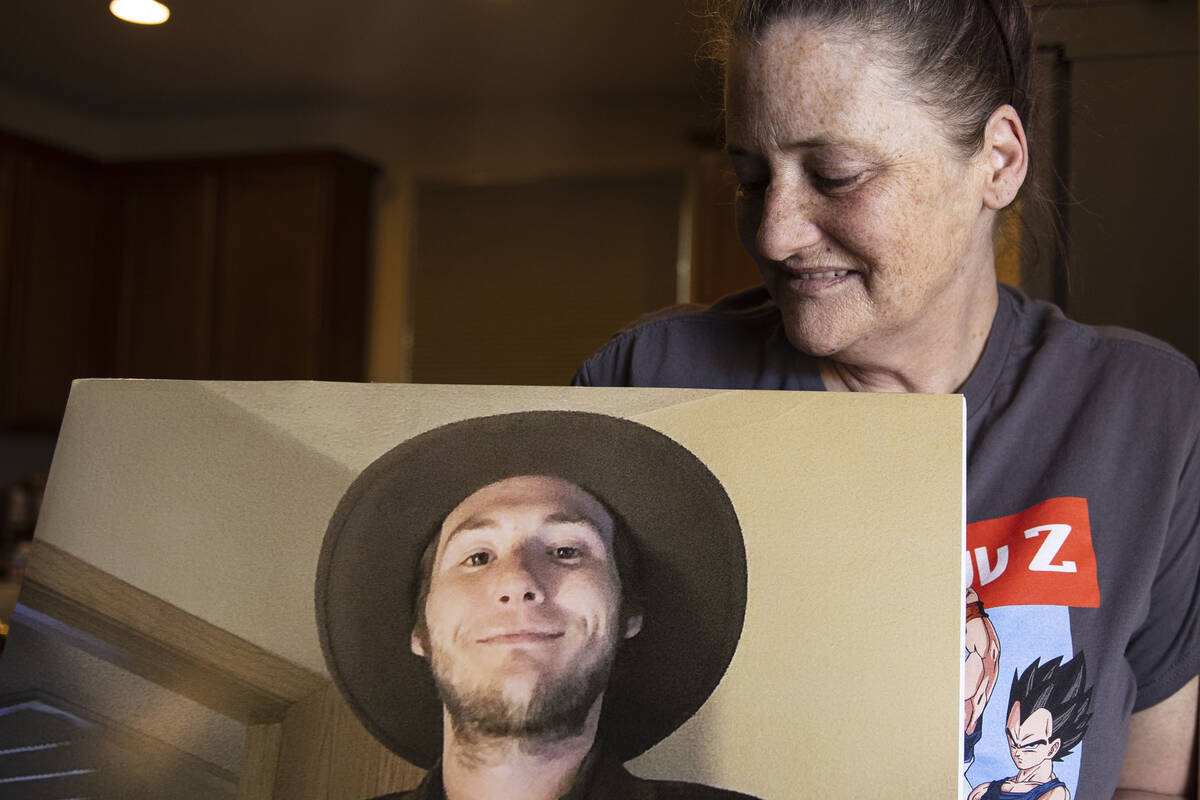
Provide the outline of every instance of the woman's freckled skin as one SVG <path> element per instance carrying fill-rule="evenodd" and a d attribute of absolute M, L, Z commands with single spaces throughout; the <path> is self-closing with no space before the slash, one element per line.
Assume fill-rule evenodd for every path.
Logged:
<path fill-rule="evenodd" d="M 970 372 L 981 345 L 964 355 L 962 343 L 984 341 L 996 304 L 992 238 L 995 212 L 982 202 L 988 173 L 985 150 L 967 158 L 946 139 L 943 125 L 889 64 L 889 45 L 883 40 L 793 20 L 774 23 L 758 43 L 741 41 L 731 51 L 727 79 L 727 140 L 742 187 L 737 204 L 739 231 L 783 314 L 785 332 L 794 346 L 840 367 L 893 379 L 865 388 L 950 391 Z M 799 281 L 796 273 L 850 270 L 845 278 Z M 933 375 L 917 375 L 922 358 L 937 366 Z M 837 180 L 855 177 L 853 185 L 839 186 Z"/>

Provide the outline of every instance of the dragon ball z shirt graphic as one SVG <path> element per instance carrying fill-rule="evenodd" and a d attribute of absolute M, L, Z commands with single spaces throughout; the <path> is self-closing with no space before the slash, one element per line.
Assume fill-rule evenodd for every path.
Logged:
<path fill-rule="evenodd" d="M 1074 794 L 1079 778 L 1079 755 L 1091 715 L 1092 690 L 1088 683 L 1086 659 L 1073 645 L 1069 609 L 1099 607 L 1099 592 L 1085 498 L 1053 498 L 1012 516 L 968 524 L 965 564 L 969 586 L 965 598 L 965 647 L 962 726 L 964 739 L 963 779 L 959 796 L 975 800 L 1069 800 Z M 1002 674 L 1012 675 L 1011 681 L 998 680 Z"/>

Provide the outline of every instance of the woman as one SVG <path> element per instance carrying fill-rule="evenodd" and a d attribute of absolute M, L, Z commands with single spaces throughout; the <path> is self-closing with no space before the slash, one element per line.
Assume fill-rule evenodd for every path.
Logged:
<path fill-rule="evenodd" d="M 963 392 L 967 400 L 968 434 L 968 548 L 972 567 L 964 712 L 964 793 L 976 797 L 1105 798 L 1119 788 L 1182 796 L 1194 790 L 1200 631 L 1200 385 L 1195 364 L 1159 342 L 1130 332 L 1081 325 L 995 281 L 993 243 L 998 213 L 1015 200 L 1028 172 L 1031 44 L 1028 12 L 1018 0 L 739 0 L 727 14 L 726 139 L 739 184 L 736 208 L 740 239 L 759 265 L 766 286 L 728 297 L 703 312 L 656 319 L 622 332 L 580 368 L 578 384 L 859 391 Z"/>

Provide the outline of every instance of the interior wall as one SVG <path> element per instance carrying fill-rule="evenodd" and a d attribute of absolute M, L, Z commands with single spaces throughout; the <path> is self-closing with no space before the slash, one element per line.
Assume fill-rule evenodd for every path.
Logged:
<path fill-rule="evenodd" d="M 5 87 L 0 85 L 0 126 L 11 132 L 94 157 L 114 149 L 112 125 L 105 120 Z"/>
<path fill-rule="evenodd" d="M 468 184 L 494 184 L 566 176 L 684 172 L 694 151 L 686 134 L 698 127 L 711 127 L 715 111 L 694 100 L 672 96 L 468 109 L 386 109 L 350 108 L 252 113 L 110 118 L 83 114 L 9 91 L 0 91 L 0 128 L 103 160 L 124 160 L 222 153 L 290 150 L 335 147 L 374 161 L 382 167 L 374 234 L 373 304 L 368 335 L 368 378 L 378 381 L 406 381 L 412 373 L 409 362 L 408 275 L 411 252 L 414 187 L 417 181 L 430 180 Z"/>
<path fill-rule="evenodd" d="M 679 173 L 627 176 L 583 177 L 466 187 L 456 183 L 422 182 L 418 190 L 418 233 L 410 272 L 415 302 L 409 310 L 413 335 L 412 380 L 425 383 L 565 385 L 581 364 L 617 331 L 646 312 L 673 304 L 676 298 L 678 231 L 684 184 Z"/>
<path fill-rule="evenodd" d="M 1065 107 L 1050 109 L 1065 124 L 1066 172 L 1069 188 L 1065 211 L 1070 286 L 1065 299 L 1067 315 L 1085 323 L 1122 325 L 1163 339 L 1193 359 L 1197 357 L 1200 240 L 1196 231 L 1198 162 L 1196 143 L 1200 130 L 1197 109 L 1197 4 L 1191 0 L 1144 1 L 1098 4 L 1059 3 L 1040 10 L 1037 16 L 1038 41 L 1061 49 L 1067 70 Z"/>

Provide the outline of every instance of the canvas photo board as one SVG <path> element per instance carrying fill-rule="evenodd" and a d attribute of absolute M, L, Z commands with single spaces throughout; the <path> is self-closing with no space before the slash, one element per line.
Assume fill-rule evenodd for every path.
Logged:
<path fill-rule="evenodd" d="M 25 621 L 42 632 L 75 629 L 92 601 L 66 588 L 48 591 L 58 564 L 135 591 L 142 601 L 108 616 L 136 629 L 140 616 L 181 612 L 211 633 L 287 666 L 279 708 L 328 681 L 313 612 L 313 589 L 320 547 L 331 515 L 350 483 L 381 454 L 419 434 L 459 420 L 529 410 L 587 411 L 633 420 L 664 434 L 697 456 L 719 481 L 735 509 L 746 542 L 747 600 L 741 637 L 729 668 L 709 701 L 673 735 L 627 765 L 636 775 L 699 781 L 768 798 L 806 797 L 831 792 L 849 796 L 954 796 L 958 789 L 962 740 L 960 695 L 963 654 L 964 412 L 961 396 L 742 391 L 257 382 L 90 380 L 75 383 L 59 439 L 30 562 L 29 595 L 20 599 Z M 288 734 L 269 734 L 287 715 L 260 711 L 247 717 L 245 747 L 287 772 Z M 119 664 L 122 643 L 106 648 L 104 631 L 94 625 L 73 643 Z M 188 700 L 201 716 L 222 705 L 198 690 Z M 226 783 L 246 784 L 249 755 L 241 768 L 225 766 Z M 353 781 L 305 773 L 303 784 L 322 780 L 351 793 Z M 279 784 L 256 789 L 241 785 L 242 796 L 280 796 Z"/>

